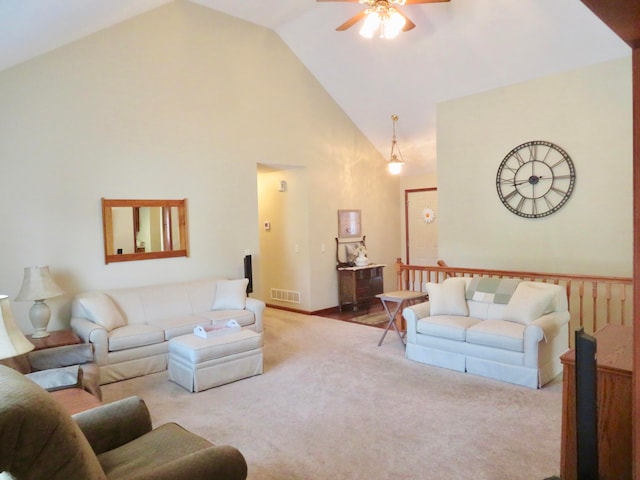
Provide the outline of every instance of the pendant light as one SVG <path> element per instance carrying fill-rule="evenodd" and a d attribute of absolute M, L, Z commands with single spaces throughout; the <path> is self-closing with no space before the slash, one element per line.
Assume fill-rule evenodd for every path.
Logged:
<path fill-rule="evenodd" d="M 393 124 L 393 134 L 391 147 L 390 158 L 388 162 L 388 169 L 391 174 L 396 175 L 400 174 L 404 163 L 404 160 L 399 147 L 397 143 L 396 136 L 395 126 L 397 121 L 399 117 L 394 114 L 391 117 Z"/>

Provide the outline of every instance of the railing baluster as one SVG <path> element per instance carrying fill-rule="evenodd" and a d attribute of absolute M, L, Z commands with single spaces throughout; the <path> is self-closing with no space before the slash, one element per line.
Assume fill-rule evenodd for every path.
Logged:
<path fill-rule="evenodd" d="M 596 317 L 597 309 L 597 303 L 598 283 L 594 281 L 595 282 L 592 282 L 592 313 L 592 330 L 595 332 L 597 329 L 597 321 Z"/>
<path fill-rule="evenodd" d="M 621 303 L 620 316 L 620 324 L 623 325 L 625 324 L 625 319 L 626 297 L 626 292 L 627 290 L 626 285 L 621 285 L 621 290 L 620 299 Z"/>
<path fill-rule="evenodd" d="M 609 324 L 611 320 L 611 286 L 612 288 L 611 283 L 607 282 L 605 286 L 606 304 L 606 324 Z"/>
<path fill-rule="evenodd" d="M 580 281 L 579 284 L 579 327 L 584 327 L 584 281 Z"/>

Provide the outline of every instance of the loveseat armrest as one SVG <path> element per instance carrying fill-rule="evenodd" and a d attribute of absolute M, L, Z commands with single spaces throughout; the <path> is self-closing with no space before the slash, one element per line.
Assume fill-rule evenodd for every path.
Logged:
<path fill-rule="evenodd" d="M 570 315 L 568 311 L 560 311 L 547 314 L 535 320 L 524 329 L 524 342 L 525 366 L 534 367 L 538 367 L 541 346 L 541 342 L 553 346 L 553 349 L 558 351 L 551 354 L 553 356 L 562 354 L 566 349 L 563 345 L 568 342 L 568 338 L 563 338 L 567 332 Z"/>
<path fill-rule="evenodd" d="M 255 326 L 254 330 L 258 333 L 263 332 L 263 315 L 265 307 L 265 302 L 257 299 L 248 297 L 246 300 L 245 308 L 253 313 L 255 318 Z"/>
<path fill-rule="evenodd" d="M 570 317 L 569 312 L 552 312 L 536 319 L 529 325 L 525 328 L 525 350 L 528 340 L 533 346 L 533 342 L 537 343 L 543 340 L 549 341 L 556 337 L 562 330 L 564 325 L 568 323 Z"/>
<path fill-rule="evenodd" d="M 71 317 L 70 325 L 73 331 L 80 337 L 83 342 L 93 344 L 94 361 L 99 365 L 106 365 L 108 362 L 108 331 L 103 327 L 85 318 L 79 317 Z"/>
<path fill-rule="evenodd" d="M 248 470 L 246 462 L 240 451 L 231 445 L 220 445 L 206 448 L 192 453 L 135 477 L 135 480 L 173 480 L 179 478 L 190 478 L 194 479 L 217 478 L 228 480 L 246 480 Z"/>
<path fill-rule="evenodd" d="M 417 321 L 430 315 L 430 305 L 428 301 L 412 305 L 403 309 L 402 315 L 406 322 L 407 338 L 407 342 L 411 343 L 415 343 L 417 339 L 416 337 L 417 333 Z"/>
<path fill-rule="evenodd" d="M 127 398 L 120 400 L 78 413 L 72 416 L 86 437 L 96 454 L 103 453 L 123 445 L 151 431 L 152 425 L 150 414 L 145 402 L 137 396 L 132 396 Z"/>

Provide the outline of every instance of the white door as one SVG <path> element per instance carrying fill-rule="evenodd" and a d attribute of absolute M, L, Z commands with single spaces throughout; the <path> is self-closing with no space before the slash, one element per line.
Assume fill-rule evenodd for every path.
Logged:
<path fill-rule="evenodd" d="M 438 222 L 437 217 L 437 188 L 406 190 L 405 194 L 406 204 L 407 256 L 407 263 L 411 265 L 423 266 L 428 265 L 436 265 L 438 260 L 437 229 Z"/>

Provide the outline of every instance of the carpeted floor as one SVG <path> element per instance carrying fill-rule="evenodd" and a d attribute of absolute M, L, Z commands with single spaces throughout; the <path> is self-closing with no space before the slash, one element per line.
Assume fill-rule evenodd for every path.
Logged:
<path fill-rule="evenodd" d="M 154 425 L 174 421 L 218 444 L 232 444 L 242 451 L 249 464 L 249 480 L 382 479 L 441 480 L 539 480 L 559 472 L 561 416 L 561 382 L 559 378 L 543 389 L 533 390 L 501 382 L 406 361 L 403 348 L 397 336 L 387 335 L 382 347 L 377 346 L 380 329 L 341 321 L 268 309 L 265 313 L 265 374 L 192 395 L 169 381 L 165 372 L 102 386 L 105 402 L 135 394 L 143 397 L 151 409 Z"/>

